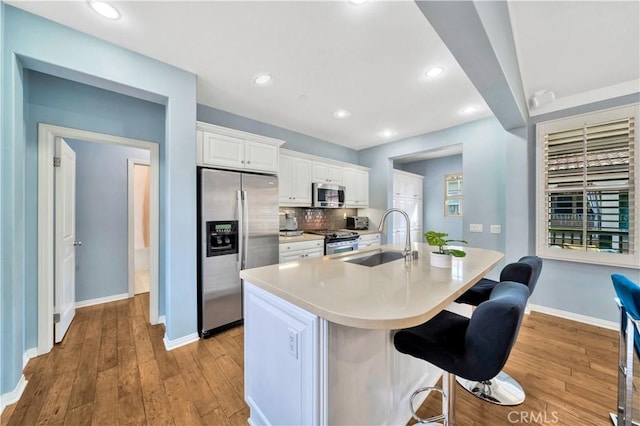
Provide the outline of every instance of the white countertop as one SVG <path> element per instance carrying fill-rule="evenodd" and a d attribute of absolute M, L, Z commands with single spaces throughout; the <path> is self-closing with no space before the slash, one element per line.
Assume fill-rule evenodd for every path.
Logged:
<path fill-rule="evenodd" d="M 283 236 L 279 236 L 279 244 L 288 243 L 301 242 L 305 241 L 320 240 L 325 240 L 323 235 L 302 233 L 302 235 L 289 237 Z"/>
<path fill-rule="evenodd" d="M 360 235 L 363 235 L 376 234 L 381 232 L 376 229 L 360 230 L 354 230 L 344 229 L 344 231 L 349 231 L 356 232 Z"/>
<path fill-rule="evenodd" d="M 396 329 L 414 326 L 429 320 L 485 275 L 503 258 L 503 254 L 497 251 L 465 247 L 466 258 L 453 258 L 453 267 L 448 269 L 430 267 L 429 254 L 433 248 L 423 243 L 413 243 L 413 249 L 419 251 L 419 259 L 407 263 L 402 259 L 373 267 L 369 267 L 336 260 L 346 255 L 333 255 L 244 270 L 239 273 L 241 278 L 322 318 L 341 325 L 369 329 Z M 379 249 L 402 251 L 403 245 L 387 245 L 360 251 L 373 253 Z"/>

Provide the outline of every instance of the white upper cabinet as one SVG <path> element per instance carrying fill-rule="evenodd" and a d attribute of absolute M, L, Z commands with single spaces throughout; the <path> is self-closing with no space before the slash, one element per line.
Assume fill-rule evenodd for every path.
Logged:
<path fill-rule="evenodd" d="M 278 176 L 279 180 L 279 204 L 282 206 L 287 206 L 310 207 L 312 203 L 312 161 L 308 159 L 282 154 L 280 160 Z"/>
<path fill-rule="evenodd" d="M 341 185 L 343 182 L 343 167 L 339 165 L 330 164 L 318 161 L 313 161 L 313 182 L 326 183 L 331 183 Z"/>
<path fill-rule="evenodd" d="M 345 187 L 345 207 L 358 208 L 368 207 L 369 195 L 369 175 L 368 171 L 358 169 L 346 168 L 343 168 L 343 184 Z"/>
<path fill-rule="evenodd" d="M 269 138 L 240 131 L 198 122 L 197 127 L 197 164 L 201 166 L 213 166 L 228 169 L 264 172 L 276 174 L 278 172 L 279 148 L 284 142 L 280 140 Z"/>
<path fill-rule="evenodd" d="M 312 183 L 327 183 L 345 186 L 345 207 L 356 208 L 368 207 L 369 193 L 369 177 L 368 168 L 286 149 L 281 149 L 280 154 L 279 176 L 280 188 L 280 206 L 289 206 L 310 207 L 312 203 Z"/>

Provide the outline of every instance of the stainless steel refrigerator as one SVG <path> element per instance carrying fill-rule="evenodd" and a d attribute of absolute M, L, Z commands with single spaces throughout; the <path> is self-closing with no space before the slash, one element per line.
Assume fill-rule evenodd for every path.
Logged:
<path fill-rule="evenodd" d="M 243 317 L 242 306 L 242 286 L 238 271 L 246 269 L 278 263 L 279 237 L 278 194 L 278 177 L 264 175 L 198 168 L 198 257 L 198 330 L 201 337 L 206 337 L 212 333 L 241 323 Z"/>

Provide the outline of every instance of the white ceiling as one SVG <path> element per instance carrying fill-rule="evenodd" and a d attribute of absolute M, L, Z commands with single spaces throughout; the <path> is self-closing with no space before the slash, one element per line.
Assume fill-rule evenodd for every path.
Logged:
<path fill-rule="evenodd" d="M 491 114 L 481 97 L 413 1 L 374 1 L 358 6 L 343 0 L 318 2 L 176 1 L 113 1 L 123 16 L 119 21 L 109 21 L 95 14 L 84 1 L 8 1 L 13 5 L 38 15 L 197 74 L 198 78 L 197 94 L 199 103 L 355 149 L 360 149 L 468 122 Z M 567 97 L 640 78 L 638 3 L 532 1 L 509 3 L 526 97 L 541 89 L 553 90 L 558 97 Z M 256 87 L 252 78 L 260 72 L 272 73 L 274 80 L 268 87 Z M 442 66 L 446 71 L 438 77 L 427 80 L 423 73 L 434 66 Z M 334 119 L 333 112 L 340 108 L 349 110 L 352 116 L 344 120 Z M 385 138 L 378 134 L 385 128 L 397 130 L 396 136 Z M 466 115 L 460 113 L 468 104 L 478 107 L 478 112 Z"/>

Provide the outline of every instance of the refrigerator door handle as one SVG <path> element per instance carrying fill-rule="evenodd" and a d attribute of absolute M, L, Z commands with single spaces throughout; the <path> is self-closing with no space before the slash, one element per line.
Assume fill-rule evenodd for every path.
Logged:
<path fill-rule="evenodd" d="M 238 271 L 242 270 L 243 256 L 243 249 L 244 251 L 243 242 L 243 233 L 244 231 L 243 226 L 244 220 L 243 199 L 243 191 L 238 190 L 236 196 L 237 194 L 237 205 L 239 222 L 238 231 L 238 254 L 237 269 Z"/>
<path fill-rule="evenodd" d="M 249 201 L 248 200 L 247 191 L 243 191 L 243 210 L 244 208 L 243 214 L 244 228 L 242 232 L 244 237 L 244 245 L 240 248 L 244 248 L 244 252 L 242 256 L 243 258 L 243 264 L 242 268 L 246 269 L 248 261 L 248 252 L 249 240 L 248 242 L 249 234 L 249 220 L 248 205 Z"/>

